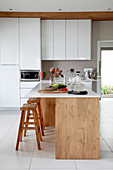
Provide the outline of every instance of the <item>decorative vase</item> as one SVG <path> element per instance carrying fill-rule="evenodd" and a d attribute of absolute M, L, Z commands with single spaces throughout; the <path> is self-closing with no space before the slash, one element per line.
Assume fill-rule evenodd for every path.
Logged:
<path fill-rule="evenodd" d="M 51 85 L 55 84 L 54 83 L 54 76 L 52 75 L 50 79 L 51 81 Z"/>

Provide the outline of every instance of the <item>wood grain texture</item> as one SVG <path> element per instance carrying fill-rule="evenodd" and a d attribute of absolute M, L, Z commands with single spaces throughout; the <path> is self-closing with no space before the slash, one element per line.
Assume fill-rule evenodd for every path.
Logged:
<path fill-rule="evenodd" d="M 44 121 L 44 125 L 47 127 L 55 127 L 55 99 L 53 98 L 41 98 L 41 108 L 43 116 Z"/>
<path fill-rule="evenodd" d="M 113 11 L 102 11 L 100 12 L 0 12 L 0 17 L 8 17 L 25 18 L 33 18 L 50 19 L 90 19 L 94 21 L 113 21 Z"/>
<path fill-rule="evenodd" d="M 56 101 L 56 115 L 55 119 L 56 131 L 56 158 L 59 159 L 99 159 L 99 98 L 57 98 Z"/>
<path fill-rule="evenodd" d="M 38 93 L 49 93 L 47 94 L 52 93 L 50 94 L 54 93 L 53 94 L 59 93 L 57 94 L 62 93 L 68 93 L 68 91 L 58 91 L 60 90 L 52 91 L 40 90 L 38 90 Z"/>

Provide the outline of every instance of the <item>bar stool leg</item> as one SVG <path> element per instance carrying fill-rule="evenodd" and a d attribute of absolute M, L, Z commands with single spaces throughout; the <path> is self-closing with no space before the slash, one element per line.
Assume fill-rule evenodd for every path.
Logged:
<path fill-rule="evenodd" d="M 43 115 L 41 107 L 41 102 L 39 105 L 39 108 L 41 116 L 41 121 L 43 126 L 43 130 L 45 130 L 44 119 L 43 120 Z"/>
<path fill-rule="evenodd" d="M 22 120 L 22 126 L 20 136 L 20 141 L 22 142 L 23 130 L 25 117 L 26 111 L 24 109 L 24 116 Z"/>
<path fill-rule="evenodd" d="M 42 119 L 42 114 L 40 104 L 38 102 L 37 107 L 38 105 L 38 111 L 40 119 L 40 123 L 41 127 L 42 136 L 44 136 L 43 124 Z"/>
<path fill-rule="evenodd" d="M 26 123 L 30 122 L 29 121 L 30 111 L 28 109 L 26 119 Z M 24 133 L 24 138 L 26 136 L 27 130 L 25 130 Z M 28 124 L 26 124 L 25 126 L 27 129 L 28 125 Z"/>
<path fill-rule="evenodd" d="M 35 109 L 33 112 L 34 121 L 35 125 L 35 129 L 37 141 L 38 149 L 41 150 L 40 142 L 39 138 L 38 127 L 39 127 L 37 119 L 37 113 Z"/>
<path fill-rule="evenodd" d="M 44 120 L 42 118 L 43 126 L 43 130 L 45 130 Z"/>
<path fill-rule="evenodd" d="M 39 121 L 38 117 L 36 117 L 38 124 L 38 132 L 40 137 L 40 141 L 42 141 L 42 137 L 40 127 L 40 119 Z"/>
<path fill-rule="evenodd" d="M 18 134 L 16 146 L 16 150 L 18 150 L 19 144 L 19 143 L 22 139 L 20 138 L 22 138 L 22 134 L 23 130 L 22 130 L 25 116 L 25 111 L 23 110 L 22 109 L 20 121 Z"/>

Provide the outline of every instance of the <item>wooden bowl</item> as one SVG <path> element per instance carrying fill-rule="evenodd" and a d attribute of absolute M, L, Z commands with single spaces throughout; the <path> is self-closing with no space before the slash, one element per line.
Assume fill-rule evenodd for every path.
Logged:
<path fill-rule="evenodd" d="M 58 88 L 59 87 L 45 87 L 44 91 L 56 91 Z"/>

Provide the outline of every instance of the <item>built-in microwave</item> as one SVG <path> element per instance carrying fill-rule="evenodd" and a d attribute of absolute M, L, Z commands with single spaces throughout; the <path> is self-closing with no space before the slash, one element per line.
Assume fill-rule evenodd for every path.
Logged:
<path fill-rule="evenodd" d="M 41 70 L 20 70 L 20 73 L 21 81 L 40 81 L 40 73 L 39 75 L 40 71 Z"/>

